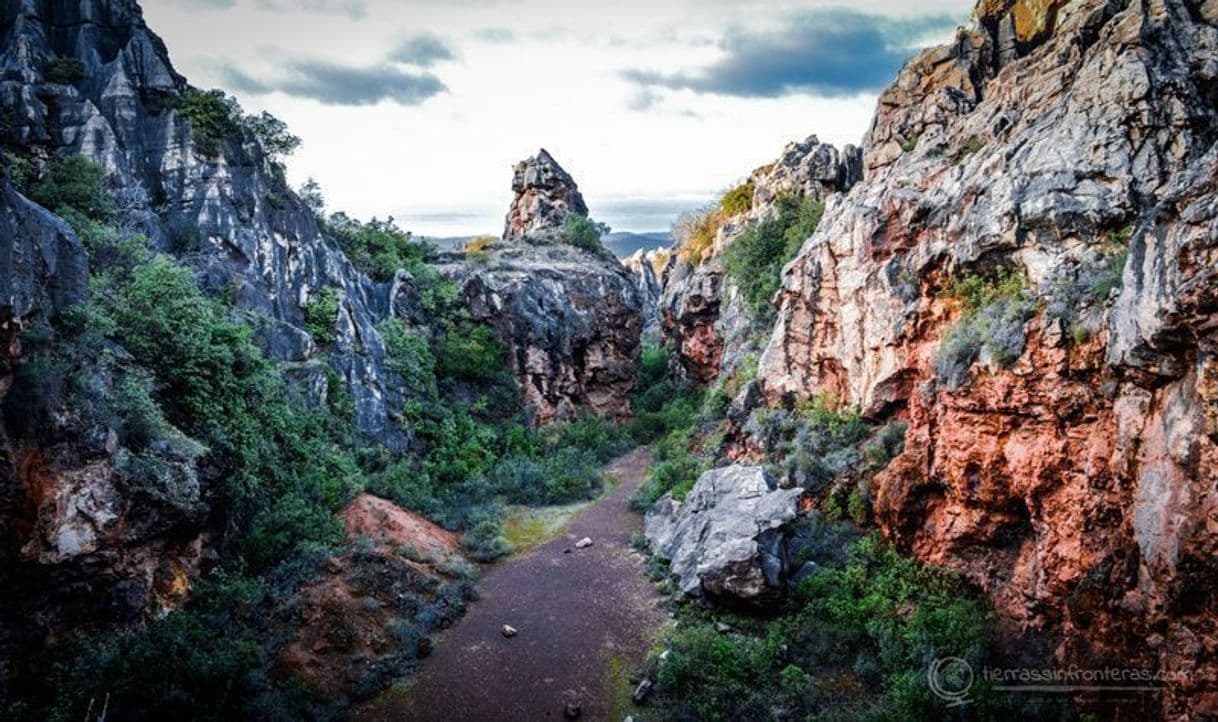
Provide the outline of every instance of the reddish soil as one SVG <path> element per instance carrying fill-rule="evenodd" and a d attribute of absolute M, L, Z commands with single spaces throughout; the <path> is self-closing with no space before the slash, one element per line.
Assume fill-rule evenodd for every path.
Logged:
<path fill-rule="evenodd" d="M 650 449 L 638 449 L 613 462 L 606 470 L 622 483 L 576 517 L 561 535 L 522 556 L 488 568 L 480 586 L 483 596 L 461 621 L 439 638 L 436 650 L 422 665 L 417 679 L 406 693 L 389 693 L 358 712 L 355 719 L 424 722 L 453 722 L 563 720 L 564 706 L 571 703 L 581 706 L 581 720 L 611 720 L 621 699 L 625 673 L 643 659 L 667 616 L 657 603 L 659 594 L 646 577 L 642 556 L 630 548 L 630 537 L 641 528 L 641 518 L 628 509 L 628 499 L 642 481 L 651 460 Z M 591 548 L 575 549 L 575 542 L 585 536 L 594 540 Z M 500 630 L 506 624 L 518 629 L 517 636 L 505 639 Z"/>

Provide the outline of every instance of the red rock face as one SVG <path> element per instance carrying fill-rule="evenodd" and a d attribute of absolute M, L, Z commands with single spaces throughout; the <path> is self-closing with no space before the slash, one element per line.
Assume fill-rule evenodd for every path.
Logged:
<path fill-rule="evenodd" d="M 554 159 L 546 150 L 542 149 L 537 156 L 522 161 L 515 166 L 512 187 L 515 196 L 505 222 L 504 239 L 508 241 L 533 240 L 548 240 L 560 231 L 568 214 L 588 216 L 588 208 L 574 180 Z"/>
<path fill-rule="evenodd" d="M 459 596 L 443 596 L 438 590 L 447 582 L 452 582 L 466 565 L 455 535 L 386 500 L 363 493 L 342 512 L 349 540 L 367 544 L 328 559 L 319 573 L 292 598 L 290 605 L 294 611 L 294 638 L 278 653 L 279 670 L 300 680 L 318 695 L 335 702 L 355 700 L 376 691 L 412 667 L 416 655 L 425 656 L 431 645 L 426 637 L 437 625 L 446 626 L 462 614 L 465 600 Z M 414 618 L 424 606 L 434 621 L 424 623 Z"/>
<path fill-rule="evenodd" d="M 1161 718 L 1182 721 L 1218 716 L 1218 562 L 1218 383 L 1218 148 L 1211 147 L 1217 122 L 1204 85 L 1178 81 L 1212 76 L 1202 68 L 1218 40 L 1215 12 L 1173 2 L 1119 8 L 1098 1 L 1059 7 L 1051 3 L 1018 3 L 1029 15 L 1012 18 L 1011 4 L 991 3 L 977 28 L 959 33 L 954 44 L 916 57 L 881 98 L 865 155 L 867 178 L 827 214 L 784 278 L 779 319 L 758 371 L 771 399 L 831 395 L 876 420 L 899 417 L 909 422 L 903 453 L 872 481 L 875 519 L 884 534 L 923 560 L 958 570 L 990 595 L 1008 632 L 1048 635 L 1062 664 L 1146 667 L 1174 675 L 1156 702 Z M 948 294 L 954 278 L 1013 268 L 1035 301 L 1010 364 L 974 362 L 967 382 L 953 389 L 935 367 L 964 311 Z M 1124 267 L 1118 290 L 1109 292 L 1084 283 L 1097 255 L 1114 250 Z M 1067 286 L 1088 289 L 1069 297 Z"/>

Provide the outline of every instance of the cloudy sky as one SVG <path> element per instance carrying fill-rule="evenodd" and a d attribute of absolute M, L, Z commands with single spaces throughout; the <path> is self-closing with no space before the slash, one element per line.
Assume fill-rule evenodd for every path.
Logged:
<path fill-rule="evenodd" d="M 666 230 L 679 212 L 699 206 L 776 156 L 786 142 L 814 134 L 833 144 L 860 143 L 879 92 L 914 49 L 943 40 L 967 19 L 973 2 L 958 0 L 858 0 L 845 4 L 767 0 L 619 0 L 607 3 L 536 0 L 150 0 L 144 3 L 147 22 L 166 40 L 177 68 L 199 87 L 222 87 L 251 111 L 267 110 L 285 120 L 304 143 L 287 165 L 295 184 L 311 176 L 322 184 L 329 208 L 365 218 L 390 215 L 418 234 L 440 236 L 500 232 L 510 196 L 511 165 L 545 146 L 577 180 L 595 217 L 622 231 Z"/>

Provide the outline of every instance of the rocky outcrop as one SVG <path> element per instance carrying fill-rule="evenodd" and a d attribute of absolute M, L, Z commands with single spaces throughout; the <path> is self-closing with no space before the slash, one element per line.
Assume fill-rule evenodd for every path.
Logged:
<path fill-rule="evenodd" d="M 473 594 L 472 580 L 477 570 L 462 557 L 457 536 L 385 500 L 366 494 L 357 497 L 343 513 L 347 534 L 355 548 L 325 560 L 320 573 L 282 605 L 295 621 L 292 637 L 278 654 L 278 669 L 298 679 L 318 697 L 339 708 L 367 699 L 413 670 L 435 645 L 430 635 L 459 619 Z"/>
<path fill-rule="evenodd" d="M 630 414 L 629 397 L 635 383 L 643 316 L 637 278 L 610 254 L 566 244 L 558 236 L 567 213 L 588 214 L 574 181 L 545 150 L 515 166 L 513 185 L 515 193 L 503 242 L 491 244 L 474 256 L 451 254 L 436 259 L 439 271 L 458 283 L 473 321 L 489 324 L 508 351 L 510 367 L 536 422 L 543 423 L 588 412 L 620 419 Z"/>
<path fill-rule="evenodd" d="M 731 375 L 746 357 L 759 354 L 769 329 L 751 314 L 730 279 L 725 278 L 721 254 L 746 227 L 774 215 L 778 198 L 791 196 L 821 201 L 836 193 L 848 191 L 861 177 L 862 151 L 849 145 L 841 151 L 811 136 L 804 141 L 789 143 L 778 160 L 753 171 L 746 183 L 752 190 L 752 200 L 747 209 L 721 221 L 708 255 L 699 259 L 682 258 L 679 249 L 673 249 L 673 261 L 664 276 L 660 305 L 662 340 L 676 348 L 682 366 L 690 378 L 702 383 L 708 383 L 720 377 L 722 372 Z"/>
<path fill-rule="evenodd" d="M 489 324 L 508 349 L 510 368 L 537 423 L 572 418 L 586 411 L 618 419 L 630 414 L 629 396 L 634 387 L 642 324 L 641 306 L 633 276 L 614 259 L 570 246 L 519 244 L 490 249 L 486 257 L 472 263 L 453 256 L 437 266 L 442 273 L 458 282 L 473 321 Z"/>
<path fill-rule="evenodd" d="M 872 484 L 875 515 L 883 532 L 923 559 L 956 569 L 991 594 L 1009 630 L 1044 632 L 1059 641 L 1055 654 L 1065 663 L 1096 664 L 1108 660 L 1185 674 L 1162 697 L 1165 718 L 1183 720 L 1218 714 L 1218 619 L 1213 612 L 1214 486 L 1215 196 L 1217 15 L 1211 6 L 1173 0 L 1127 4 L 1095 0 L 1073 4 L 983 2 L 972 27 L 961 29 L 951 44 L 917 55 L 882 95 L 866 146 L 864 179 L 846 196 L 831 198 L 820 226 L 785 273 L 777 325 L 759 368 L 771 401 L 787 396 L 836 398 L 876 419 L 898 416 L 909 422 L 903 453 Z M 969 307 L 953 295 L 959 278 L 1022 280 L 1019 306 Z M 944 358 L 961 364 L 965 381 L 943 375 Z"/>
<path fill-rule="evenodd" d="M 14 0 L 0 13 L 0 69 L 0 109 L 5 142 L 42 152 L 84 155 L 108 169 L 133 228 L 147 235 L 162 250 L 171 251 L 196 268 L 211 291 L 229 293 L 238 306 L 270 319 L 267 350 L 279 360 L 297 363 L 308 384 L 325 388 L 325 364 L 331 365 L 354 395 L 358 427 L 367 439 L 401 449 L 408 436 L 392 418 L 404 399 L 384 365 L 384 346 L 375 326 L 393 310 L 398 283 L 375 284 L 358 272 L 321 230 L 314 214 L 287 186 L 280 167 L 250 130 L 233 126 L 217 137 L 215 131 L 193 127 L 182 107 L 191 89 L 173 67 L 163 42 L 146 26 L 136 0 L 86 0 L 82 2 Z M 337 288 L 342 298 L 334 343 L 319 349 L 304 330 L 304 306 L 325 287 Z M 76 63 L 77 74 L 48 76 L 48 68 L 65 61 Z"/>
<path fill-rule="evenodd" d="M 705 472 L 682 502 L 667 494 L 649 510 L 645 518 L 645 534 L 655 554 L 671 563 L 670 568 L 684 594 L 710 596 L 727 602 L 757 604 L 773 600 L 782 590 L 789 571 L 788 555 L 784 553 L 782 529 L 796 518 L 802 489 L 778 489 L 774 478 L 761 466 L 730 466 Z"/>
<path fill-rule="evenodd" d="M 556 240 L 568 215 L 572 214 L 587 217 L 588 209 L 573 178 L 561 167 L 545 149 L 541 149 L 537 155 L 520 162 L 514 167 L 512 187 L 515 196 L 507 215 L 503 237 L 507 241 L 521 241 L 544 242 Z"/>
<path fill-rule="evenodd" d="M 646 251 L 640 249 L 630 256 L 621 260 L 622 264 L 634 277 L 642 308 L 644 336 L 658 340 L 660 323 L 659 316 L 659 306 L 662 293 L 661 279 L 671 253 L 665 249 Z"/>

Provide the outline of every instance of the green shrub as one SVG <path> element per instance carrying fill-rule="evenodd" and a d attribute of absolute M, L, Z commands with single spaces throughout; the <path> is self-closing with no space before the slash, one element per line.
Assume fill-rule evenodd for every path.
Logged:
<path fill-rule="evenodd" d="M 436 362 L 427 336 L 407 325 L 404 320 L 393 318 L 382 323 L 379 329 L 386 345 L 387 353 L 386 366 L 402 378 L 407 394 L 418 399 L 435 399 L 437 394 L 436 375 Z"/>
<path fill-rule="evenodd" d="M 237 101 L 220 90 L 202 90 L 190 87 L 178 100 L 177 109 L 190 121 L 195 147 L 205 156 L 211 158 L 218 156 L 224 144 L 240 139 L 242 111 Z"/>
<path fill-rule="evenodd" d="M 568 213 L 564 219 L 561 235 L 564 242 L 570 245 L 586 250 L 597 252 L 604 251 L 601 241 L 602 236 L 608 234 L 611 230 L 608 226 L 576 213 Z"/>
<path fill-rule="evenodd" d="M 464 322 L 443 336 L 436 354 L 436 370 L 441 377 L 463 381 L 480 382 L 494 381 L 503 378 L 507 349 L 496 337 L 492 328 L 485 325 Z"/>
<path fill-rule="evenodd" d="M 683 261 L 695 266 L 706 260 L 712 248 L 717 235 L 725 220 L 723 214 L 716 205 L 699 210 L 683 214 L 673 226 L 672 233 L 678 247 L 678 257 Z"/>
<path fill-rule="evenodd" d="M 949 656 L 963 658 L 976 669 L 995 659 L 995 639 L 989 610 L 957 577 L 902 556 L 874 535 L 854 543 L 845 564 L 823 560 L 819 570 L 804 581 L 789 606 L 775 620 L 736 619 L 737 632 L 718 633 L 711 618 L 699 617 L 690 606 L 681 611 L 681 623 L 668 639 L 670 651 L 664 660 L 654 660 L 656 684 L 653 706 L 664 720 L 830 719 L 835 720 L 937 720 L 953 718 L 947 702 L 935 696 L 926 682 L 929 664 L 935 659 Z M 972 711 L 980 719 L 1002 719 L 1020 709 L 1032 719 L 1069 719 L 1071 715 L 1065 705 L 994 696 L 982 680 L 972 688 Z"/>
<path fill-rule="evenodd" d="M 719 209 L 725 216 L 730 217 L 746 212 L 752 208 L 755 188 L 751 182 L 746 182 L 728 191 L 720 200 Z"/>
<path fill-rule="evenodd" d="M 274 160 L 279 160 L 284 156 L 291 155 L 301 144 L 301 139 L 290 132 L 285 122 L 267 112 L 264 111 L 255 116 L 243 116 L 240 123 L 254 135 L 265 152 Z"/>
<path fill-rule="evenodd" d="M 106 223 L 113 221 L 118 211 L 113 194 L 107 186 L 107 173 L 102 167 L 81 156 L 52 156 L 47 162 L 40 175 L 23 189 L 28 197 L 58 215 L 62 216 L 77 228 L 87 221 Z"/>
<path fill-rule="evenodd" d="M 779 288 L 782 267 L 796 255 L 803 243 L 816 229 L 825 208 L 822 203 L 787 196 L 777 201 L 777 216 L 751 226 L 735 238 L 724 253 L 724 267 L 727 274 L 736 284 L 753 314 L 761 319 L 770 316 L 769 302 Z"/>
<path fill-rule="evenodd" d="M 1013 270 L 1001 269 L 994 278 L 986 278 L 973 274 L 961 278 L 952 285 L 950 293 L 962 303 L 966 313 L 943 337 L 935 361 L 936 377 L 951 390 L 956 390 L 969 382 L 971 365 L 983 354 L 1002 367 L 1013 363 L 1024 350 L 1026 322 L 1036 313 L 1037 300 L 1024 286 L 1022 276 Z"/>
<path fill-rule="evenodd" d="M 305 325 L 310 334 L 319 345 L 330 345 L 335 339 L 335 330 L 341 305 L 341 295 L 337 289 L 328 286 L 323 288 L 306 303 L 303 309 Z"/>
<path fill-rule="evenodd" d="M 85 78 L 85 65 L 80 61 L 74 58 L 57 57 L 50 60 L 43 66 L 43 77 L 46 82 L 59 84 L 74 85 Z"/>

